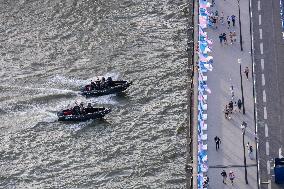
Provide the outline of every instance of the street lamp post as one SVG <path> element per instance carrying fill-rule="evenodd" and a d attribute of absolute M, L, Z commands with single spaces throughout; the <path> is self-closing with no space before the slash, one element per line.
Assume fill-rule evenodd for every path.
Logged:
<path fill-rule="evenodd" d="M 240 72 L 241 86 L 241 90 L 242 102 L 243 110 L 243 114 L 245 114 L 245 105 L 244 100 L 243 89 L 242 74 L 241 59 L 238 59 L 238 62 L 240 66 Z"/>
<path fill-rule="evenodd" d="M 239 20 L 239 25 L 240 39 L 240 45 L 241 51 L 243 51 L 242 36 L 241 23 L 240 8 L 240 0 L 237 0 L 238 4 L 238 8 Z"/>
<path fill-rule="evenodd" d="M 247 166 L 246 161 L 245 148 L 245 144 L 244 140 L 245 132 L 247 125 L 247 124 L 244 120 L 241 125 L 243 140 L 243 148 L 244 160 L 245 174 L 245 180 L 246 184 L 248 184 L 247 173 Z"/>

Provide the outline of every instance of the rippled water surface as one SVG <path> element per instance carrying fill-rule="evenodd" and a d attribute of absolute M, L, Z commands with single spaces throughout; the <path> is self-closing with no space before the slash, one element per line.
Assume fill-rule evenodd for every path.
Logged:
<path fill-rule="evenodd" d="M 14 0 L 0 0 L 0 151 L 0 188 L 105 188 L 109 189 L 140 188 L 184 188 L 185 184 L 184 168 L 185 162 L 185 136 L 176 134 L 176 128 L 186 123 L 186 66 L 187 62 L 186 49 L 186 0 Z M 101 106 L 111 107 L 113 111 L 102 120 L 77 123 L 63 123 L 57 121 L 56 112 L 76 100 L 96 103 Z M 86 99 L 78 94 L 79 88 L 96 75 L 112 76 L 114 78 L 130 80 L 134 83 L 125 94 Z"/>

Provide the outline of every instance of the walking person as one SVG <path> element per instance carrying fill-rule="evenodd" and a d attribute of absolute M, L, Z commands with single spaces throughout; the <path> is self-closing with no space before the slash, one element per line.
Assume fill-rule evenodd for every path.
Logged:
<path fill-rule="evenodd" d="M 231 182 L 232 186 L 235 178 L 234 172 L 232 171 L 231 171 L 229 173 L 229 178 Z"/>
<path fill-rule="evenodd" d="M 229 110 L 231 114 L 233 110 L 233 102 L 231 100 L 228 105 L 229 105 Z"/>
<path fill-rule="evenodd" d="M 230 87 L 231 97 L 233 101 L 234 98 L 234 88 L 232 84 Z"/>
<path fill-rule="evenodd" d="M 236 111 L 237 113 L 238 106 L 236 100 L 234 103 L 234 109 L 233 107 L 235 113 Z"/>
<path fill-rule="evenodd" d="M 253 148 L 249 143 L 249 141 L 246 146 L 248 150 L 248 154 L 251 160 L 253 160 Z"/>
<path fill-rule="evenodd" d="M 235 31 L 234 30 L 232 34 L 233 38 L 233 41 L 236 42 L 236 40 L 237 36 Z"/>
<path fill-rule="evenodd" d="M 230 20 L 231 22 L 230 16 L 227 16 L 227 18 L 228 30 L 230 27 Z"/>
<path fill-rule="evenodd" d="M 224 111 L 225 117 L 225 119 L 228 119 L 229 112 L 228 107 L 226 104 Z"/>
<path fill-rule="evenodd" d="M 221 139 L 217 136 L 216 135 L 214 139 L 215 140 L 216 148 L 216 152 L 219 148 L 220 143 L 221 145 Z"/>
<path fill-rule="evenodd" d="M 235 21 L 236 17 L 235 15 L 232 15 L 231 18 L 233 26 L 234 28 L 235 25 L 235 23 L 236 19 Z"/>
<path fill-rule="evenodd" d="M 252 161 L 254 159 L 253 154 L 253 148 L 250 144 L 249 149 L 249 156 Z"/>
<path fill-rule="evenodd" d="M 225 170 L 224 169 L 221 173 L 222 179 L 223 179 L 223 183 L 226 184 L 227 174 Z"/>
<path fill-rule="evenodd" d="M 222 35 L 224 42 L 224 44 L 228 45 L 227 44 L 227 40 L 226 33 L 223 33 Z"/>
<path fill-rule="evenodd" d="M 225 13 L 221 12 L 220 19 L 221 24 L 223 25 L 224 23 L 224 14 Z"/>
<path fill-rule="evenodd" d="M 245 74 L 248 81 L 249 68 L 247 66 L 244 71 Z"/>
<path fill-rule="evenodd" d="M 223 39 L 223 35 L 222 32 L 219 36 L 220 43 L 222 46 L 223 42 L 222 44 Z"/>
<path fill-rule="evenodd" d="M 240 98 L 237 103 L 237 104 L 239 111 L 240 112 L 241 112 L 242 104 L 242 102 Z"/>
<path fill-rule="evenodd" d="M 231 44 L 233 44 L 234 40 L 233 42 L 233 33 L 230 31 L 229 35 Z"/>

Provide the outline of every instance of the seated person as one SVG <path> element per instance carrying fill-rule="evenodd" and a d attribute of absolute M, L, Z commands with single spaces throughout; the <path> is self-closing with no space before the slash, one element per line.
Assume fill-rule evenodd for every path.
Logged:
<path fill-rule="evenodd" d="M 107 84 L 107 86 L 112 86 L 113 85 L 113 81 L 111 77 L 108 77 L 106 82 Z"/>
<path fill-rule="evenodd" d="M 80 107 L 77 105 L 73 107 L 73 114 L 75 115 L 79 115 L 80 113 Z"/>
<path fill-rule="evenodd" d="M 86 106 L 85 111 L 88 115 L 88 113 L 92 113 L 92 111 L 93 107 L 92 107 L 91 103 L 88 103 L 87 108 Z"/>

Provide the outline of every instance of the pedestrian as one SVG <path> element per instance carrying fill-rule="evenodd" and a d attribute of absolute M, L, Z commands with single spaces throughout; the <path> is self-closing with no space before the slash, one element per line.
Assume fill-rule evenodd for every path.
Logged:
<path fill-rule="evenodd" d="M 249 149 L 249 156 L 252 161 L 253 159 L 253 148 L 250 144 Z"/>
<path fill-rule="evenodd" d="M 234 89 L 232 84 L 230 87 L 231 97 L 233 101 L 234 98 Z"/>
<path fill-rule="evenodd" d="M 228 119 L 229 112 L 228 107 L 226 104 L 224 111 L 225 115 L 225 119 Z"/>
<path fill-rule="evenodd" d="M 229 35 L 231 44 L 233 44 L 234 40 L 233 42 L 233 33 L 230 31 Z"/>
<path fill-rule="evenodd" d="M 223 25 L 224 23 L 224 14 L 225 13 L 221 12 L 220 19 L 221 24 Z"/>
<path fill-rule="evenodd" d="M 233 102 L 231 100 L 228 105 L 229 105 L 230 114 L 233 110 Z"/>
<path fill-rule="evenodd" d="M 231 20 L 229 16 L 227 16 L 228 30 L 230 27 L 230 20 Z"/>
<path fill-rule="evenodd" d="M 206 174 L 204 177 L 203 186 L 203 188 L 207 188 L 209 185 L 209 178 Z"/>
<path fill-rule="evenodd" d="M 249 69 L 247 66 L 244 71 L 245 74 L 248 81 Z"/>
<path fill-rule="evenodd" d="M 217 9 L 215 12 L 215 16 L 217 16 L 218 18 L 219 14 Z"/>
<path fill-rule="evenodd" d="M 246 146 L 248 151 L 248 154 L 251 160 L 253 160 L 253 149 L 252 145 L 249 144 L 249 141 Z"/>
<path fill-rule="evenodd" d="M 233 26 L 234 27 L 235 26 L 235 22 L 236 16 L 234 15 L 232 15 L 231 18 Z"/>
<path fill-rule="evenodd" d="M 236 32 L 234 30 L 232 35 L 233 37 L 233 41 L 236 42 L 236 37 L 237 39 Z"/>
<path fill-rule="evenodd" d="M 222 45 L 223 38 L 223 34 L 222 33 L 219 35 L 220 43 Z"/>
<path fill-rule="evenodd" d="M 237 112 L 238 106 L 236 100 L 234 103 L 234 112 Z"/>
<path fill-rule="evenodd" d="M 242 106 L 242 102 L 240 98 L 237 103 L 237 105 L 240 113 Z"/>
<path fill-rule="evenodd" d="M 232 170 L 231 172 L 230 170 L 229 174 L 229 178 L 231 182 L 232 186 L 235 178 L 235 176 Z"/>
<path fill-rule="evenodd" d="M 221 173 L 221 175 L 223 179 L 223 183 L 226 184 L 226 182 L 227 174 L 225 170 L 224 169 Z"/>
<path fill-rule="evenodd" d="M 222 35 L 224 42 L 224 44 L 228 45 L 227 44 L 227 40 L 226 33 L 223 33 Z"/>
<path fill-rule="evenodd" d="M 214 16 L 212 16 L 212 22 L 214 27 L 215 25 L 215 29 L 217 29 L 217 21 L 218 17 Z"/>
<path fill-rule="evenodd" d="M 221 139 L 217 136 L 216 135 L 214 139 L 215 140 L 216 148 L 216 152 L 219 148 L 220 143 L 221 145 Z"/>

